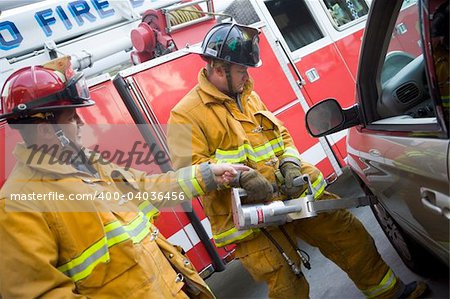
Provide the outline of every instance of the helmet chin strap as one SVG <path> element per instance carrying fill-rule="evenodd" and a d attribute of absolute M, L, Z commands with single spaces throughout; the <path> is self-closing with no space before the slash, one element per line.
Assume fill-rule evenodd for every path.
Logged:
<path fill-rule="evenodd" d="M 93 175 L 97 175 L 97 170 L 89 163 L 88 162 L 88 158 L 82 148 L 77 145 L 71 140 L 65 136 L 64 132 L 60 126 L 53 120 L 51 120 L 50 123 L 54 129 L 56 138 L 58 139 L 63 149 L 64 148 L 70 146 L 75 152 L 76 154 L 74 158 L 72 159 L 71 163 L 74 164 L 74 162 L 78 159 L 83 163 L 81 163 L 87 171 Z M 75 167 L 79 170 L 81 170 L 79 168 Z"/>
<path fill-rule="evenodd" d="M 232 84 L 231 72 L 230 70 L 231 66 L 228 64 L 224 66 L 226 76 L 228 87 L 228 92 L 230 97 L 234 98 L 241 112 L 243 112 L 242 106 L 241 104 L 240 93 L 234 92 L 234 90 Z"/>
<path fill-rule="evenodd" d="M 60 142 L 60 143 L 63 148 L 69 145 L 73 144 L 65 135 L 62 129 L 56 124 L 52 122 L 51 124 L 55 132 L 56 139 L 57 138 Z M 71 146 L 74 147 L 75 145 Z"/>
<path fill-rule="evenodd" d="M 229 64 L 225 64 L 227 65 L 224 65 L 224 68 L 227 81 L 228 89 L 228 94 L 233 97 L 235 96 L 235 93 L 232 85 L 231 70 L 230 71 L 231 67 Z"/>

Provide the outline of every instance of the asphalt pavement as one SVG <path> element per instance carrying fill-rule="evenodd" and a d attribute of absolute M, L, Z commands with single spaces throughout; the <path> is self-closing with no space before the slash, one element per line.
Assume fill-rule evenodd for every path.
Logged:
<path fill-rule="evenodd" d="M 300 248 L 308 252 L 311 258 L 312 270 L 302 269 L 310 285 L 310 299 L 338 298 L 365 298 L 345 273 L 332 262 L 325 258 L 318 249 L 311 246 L 300 240 Z M 449 298 L 449 273 L 439 273 L 430 278 L 422 277 L 412 272 L 405 266 L 380 227 L 368 206 L 351 210 L 354 215 L 359 218 L 372 236 L 381 255 L 399 277 L 406 283 L 416 280 L 424 280 L 429 286 L 430 290 L 426 298 L 440 299 Z M 207 281 L 217 298 L 267 298 L 267 285 L 255 282 L 239 261 L 235 260 L 228 264 L 225 271 L 213 274 Z M 330 185 L 330 190 L 342 196 L 360 196 L 363 192 L 350 176 L 341 177 L 339 184 Z"/>

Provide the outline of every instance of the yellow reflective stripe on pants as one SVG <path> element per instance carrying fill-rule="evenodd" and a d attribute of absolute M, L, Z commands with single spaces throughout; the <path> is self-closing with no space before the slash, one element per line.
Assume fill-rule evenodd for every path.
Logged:
<path fill-rule="evenodd" d="M 254 148 L 249 144 L 246 143 L 240 146 L 236 149 L 230 150 L 225 150 L 217 149 L 215 153 L 214 158 L 221 163 L 237 163 L 249 160 L 254 162 L 258 162 L 263 161 L 269 159 L 274 156 L 279 152 L 284 150 L 284 144 L 281 136 L 260 146 Z"/>
<path fill-rule="evenodd" d="M 378 296 L 392 289 L 395 285 L 397 281 L 396 277 L 391 269 L 390 268 L 380 283 L 376 286 L 362 291 L 368 299 L 369 298 L 373 298 Z"/>
<path fill-rule="evenodd" d="M 321 172 L 320 174 L 316 180 L 311 184 L 313 189 L 314 194 L 315 192 L 314 198 L 316 199 L 320 197 L 325 189 L 325 188 L 327 185 L 326 181 L 324 180 L 323 175 Z M 302 197 L 306 196 L 307 190 L 306 190 L 299 196 Z"/>
<path fill-rule="evenodd" d="M 236 242 L 244 239 L 253 233 L 258 230 L 252 230 L 252 229 L 240 231 L 234 227 L 226 231 L 216 235 L 213 235 L 213 238 L 217 247 L 222 247 Z"/>
<path fill-rule="evenodd" d="M 186 167 L 179 170 L 178 175 L 178 183 L 183 191 L 183 192 L 187 194 L 188 198 L 193 198 L 197 196 L 205 194 L 204 193 L 204 192 L 196 178 L 196 172 L 197 166 L 189 166 L 191 167 Z"/>
<path fill-rule="evenodd" d="M 151 218 L 148 218 L 143 211 L 139 212 L 138 216 L 126 225 L 122 225 L 118 220 L 112 222 L 104 226 L 104 231 L 106 235 L 88 248 L 79 256 L 61 266 L 58 267 L 59 270 L 69 277 L 75 282 L 85 278 L 91 274 L 94 267 L 98 264 L 104 262 L 108 262 L 110 258 L 109 253 L 109 248 L 126 240 L 131 239 L 135 243 L 141 242 L 150 232 L 151 225 L 150 220 L 159 211 L 150 204 L 144 207 L 150 210 L 147 213 Z"/>

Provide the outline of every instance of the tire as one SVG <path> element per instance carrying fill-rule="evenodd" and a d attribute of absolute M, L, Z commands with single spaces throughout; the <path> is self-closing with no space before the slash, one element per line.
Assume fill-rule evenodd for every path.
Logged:
<path fill-rule="evenodd" d="M 414 272 L 420 275 L 429 277 L 434 276 L 441 271 L 437 269 L 445 270 L 442 264 L 439 260 L 420 245 L 399 226 L 397 222 L 393 219 L 389 213 L 382 205 L 379 201 L 377 201 L 371 204 L 371 208 L 379 224 L 392 245 L 406 266 Z"/>

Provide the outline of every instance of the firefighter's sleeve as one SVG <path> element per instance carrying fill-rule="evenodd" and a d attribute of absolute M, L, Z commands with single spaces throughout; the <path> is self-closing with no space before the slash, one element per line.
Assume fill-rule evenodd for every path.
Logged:
<path fill-rule="evenodd" d="M 279 157 L 280 161 L 280 166 L 287 162 L 291 162 L 299 166 L 301 166 L 301 158 L 292 138 L 287 129 L 283 126 L 281 126 L 281 132 L 284 146 L 284 150 Z"/>
<path fill-rule="evenodd" d="M 56 266 L 58 255 L 58 250 L 55 237 L 42 213 L 32 212 L 9 212 L 5 210 L 5 199 L 1 199 L 0 205 L 0 297 L 7 298 L 86 298 L 74 293 L 75 286 L 71 279 L 58 270 Z"/>
<path fill-rule="evenodd" d="M 277 125 L 280 130 L 283 142 L 283 150 L 278 155 L 280 162 L 280 166 L 287 162 L 291 162 L 301 167 L 301 158 L 299 153 L 290 134 L 285 126 L 284 126 L 280 120 Z M 251 94 L 257 97 L 261 106 L 259 109 L 269 111 L 256 93 Z M 278 120 L 276 116 L 273 117 Z"/>
<path fill-rule="evenodd" d="M 165 173 L 149 175 L 145 172 L 134 169 L 125 170 L 125 169 L 118 167 L 112 172 L 112 176 L 119 188 L 130 198 L 134 197 L 134 201 L 142 209 L 150 210 L 149 204 L 139 205 L 143 202 L 148 202 L 158 209 L 165 207 L 171 207 L 187 201 L 201 195 L 218 188 L 211 166 L 207 162 L 202 164 L 185 167 L 175 171 L 170 171 Z M 130 192 L 135 193 L 135 195 L 128 194 Z M 224 165 L 223 167 L 229 167 Z"/>
<path fill-rule="evenodd" d="M 191 116 L 186 113 L 181 113 L 174 111 L 172 111 L 170 116 L 168 128 L 167 141 L 170 153 L 171 160 L 174 168 L 175 169 L 195 164 L 199 164 L 207 162 L 212 163 L 216 162 L 209 153 L 208 145 L 208 141 L 202 130 L 199 127 L 195 119 L 191 119 Z"/>

